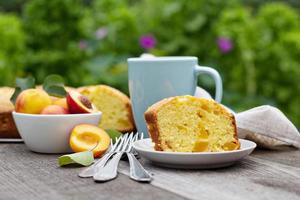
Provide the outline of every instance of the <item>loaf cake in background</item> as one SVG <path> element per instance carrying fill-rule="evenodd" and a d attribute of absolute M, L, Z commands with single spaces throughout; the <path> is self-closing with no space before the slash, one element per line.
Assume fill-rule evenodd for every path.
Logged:
<path fill-rule="evenodd" d="M 100 124 L 99 123 L 100 128 L 107 129 L 113 129 L 117 130 L 121 132 L 129 132 L 135 130 L 130 99 L 125 94 L 118 90 L 109 86 L 103 85 L 96 85 L 94 86 L 90 86 L 82 87 L 78 89 L 80 93 L 88 97 L 90 101 L 94 104 L 97 109 L 102 112 L 102 116 Z"/>
<path fill-rule="evenodd" d="M 184 152 L 219 152 L 239 149 L 240 145 L 237 136 L 236 124 L 234 116 L 226 110 L 223 106 L 212 100 L 190 96 L 178 96 L 162 100 L 149 107 L 145 113 L 145 119 L 147 123 L 148 131 L 155 145 L 155 150 L 161 151 Z"/>
<path fill-rule="evenodd" d="M 0 139 L 5 138 L 20 138 L 20 136 L 18 132 L 12 116 L 12 113 L 14 109 L 14 105 L 11 103 L 10 99 L 12 95 L 14 92 L 14 88 L 6 87 L 1 87 L 0 90 Z"/>

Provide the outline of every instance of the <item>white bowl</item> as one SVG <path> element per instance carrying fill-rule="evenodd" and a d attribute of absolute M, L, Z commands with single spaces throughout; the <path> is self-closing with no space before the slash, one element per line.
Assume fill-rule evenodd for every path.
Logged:
<path fill-rule="evenodd" d="M 77 125 L 82 124 L 87 124 L 98 125 L 100 121 L 102 114 L 101 112 L 84 114 L 76 114 L 54 115 L 32 114 L 28 114 L 13 112 L 13 117 L 19 132 L 27 147 L 31 150 L 36 152 L 45 153 L 67 153 L 71 152 L 69 144 L 69 138 L 71 130 Z"/>

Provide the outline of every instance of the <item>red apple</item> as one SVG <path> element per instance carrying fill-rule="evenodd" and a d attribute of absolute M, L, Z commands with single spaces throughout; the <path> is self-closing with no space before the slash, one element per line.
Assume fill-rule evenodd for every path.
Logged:
<path fill-rule="evenodd" d="M 94 110 L 91 102 L 87 97 L 83 95 L 78 92 L 74 91 L 69 91 L 66 97 L 67 102 L 70 113 L 74 114 L 85 113 L 90 113 L 94 112 Z"/>

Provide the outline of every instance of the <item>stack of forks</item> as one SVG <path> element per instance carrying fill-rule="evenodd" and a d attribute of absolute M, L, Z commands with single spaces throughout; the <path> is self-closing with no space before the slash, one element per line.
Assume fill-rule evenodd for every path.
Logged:
<path fill-rule="evenodd" d="M 152 180 L 152 176 L 147 172 L 136 158 L 134 150 L 132 148 L 132 144 L 136 141 L 143 138 L 143 133 L 138 133 L 134 134 L 133 132 L 125 134 L 118 138 L 114 144 L 111 139 L 111 144 L 110 149 L 102 158 L 97 161 L 92 165 L 86 168 L 79 173 L 79 177 L 85 178 L 89 177 L 93 177 L 94 180 L 98 182 L 103 182 L 112 180 L 117 177 L 118 173 L 117 171 L 119 162 L 124 153 L 128 157 L 130 168 L 130 178 L 136 181 L 143 182 L 149 182 Z"/>

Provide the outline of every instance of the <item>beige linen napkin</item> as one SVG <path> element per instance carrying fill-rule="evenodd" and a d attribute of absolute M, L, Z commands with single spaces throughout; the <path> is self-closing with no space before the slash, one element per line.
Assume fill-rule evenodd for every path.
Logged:
<path fill-rule="evenodd" d="M 278 109 L 274 107 L 267 105 L 262 106 L 258 107 L 236 114 L 236 118 L 238 130 L 239 137 L 244 138 L 251 140 L 255 142 L 260 146 L 265 148 L 274 149 L 279 149 L 285 146 L 292 146 L 300 149 L 300 134 L 297 129 L 289 119 Z"/>
<path fill-rule="evenodd" d="M 292 146 L 300 149 L 300 134 L 297 129 L 289 119 L 278 109 L 274 107 L 268 105 L 264 105 L 243 112 L 234 114 L 237 122 L 238 132 L 239 138 L 244 138 L 256 142 L 258 146 L 265 148 L 272 149 L 279 149 L 283 148 L 287 146 Z M 205 98 L 212 98 L 203 88 L 197 87 L 195 94 L 195 96 Z"/>

